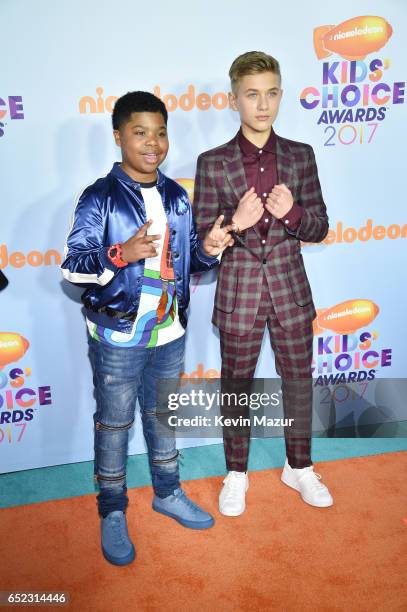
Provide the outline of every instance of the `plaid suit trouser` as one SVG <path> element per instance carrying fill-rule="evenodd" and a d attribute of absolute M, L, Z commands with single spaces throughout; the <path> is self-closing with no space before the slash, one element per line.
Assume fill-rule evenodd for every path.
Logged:
<path fill-rule="evenodd" d="M 252 379 L 255 371 L 266 325 L 269 331 L 270 339 L 275 358 L 276 369 L 282 380 L 282 393 L 284 414 L 284 418 L 293 418 L 296 425 L 293 429 L 288 427 L 284 429 L 287 459 L 292 468 L 303 468 L 311 465 L 312 399 L 312 365 L 313 333 L 312 326 L 298 328 L 293 331 L 287 331 L 281 327 L 275 313 L 265 277 L 264 279 L 260 304 L 253 328 L 247 335 L 239 336 L 220 331 L 222 365 L 221 380 L 241 379 Z M 250 427 L 232 428 L 224 426 L 223 437 L 227 469 L 237 471 L 247 471 L 250 436 Z M 235 406 L 221 412 L 226 416 L 242 414 L 243 408 Z"/>

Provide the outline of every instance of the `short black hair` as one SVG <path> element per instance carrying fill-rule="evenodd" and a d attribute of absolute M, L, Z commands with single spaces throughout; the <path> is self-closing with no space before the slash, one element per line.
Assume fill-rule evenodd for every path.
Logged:
<path fill-rule="evenodd" d="M 165 105 L 160 98 L 149 92 L 141 91 L 136 91 L 132 92 L 129 92 L 116 100 L 112 115 L 113 130 L 119 130 L 122 125 L 129 121 L 133 112 L 157 112 L 162 114 L 166 125 L 168 118 L 168 113 Z"/>

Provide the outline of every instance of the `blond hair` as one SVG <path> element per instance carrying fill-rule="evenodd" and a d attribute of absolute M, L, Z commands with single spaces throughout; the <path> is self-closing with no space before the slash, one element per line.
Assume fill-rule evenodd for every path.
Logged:
<path fill-rule="evenodd" d="M 279 62 L 272 56 L 260 51 L 250 51 L 238 56 L 233 62 L 229 71 L 229 75 L 231 82 L 232 90 L 234 89 L 239 79 L 247 75 L 259 74 L 266 72 L 271 72 L 277 75 L 281 81 L 281 76 Z"/>

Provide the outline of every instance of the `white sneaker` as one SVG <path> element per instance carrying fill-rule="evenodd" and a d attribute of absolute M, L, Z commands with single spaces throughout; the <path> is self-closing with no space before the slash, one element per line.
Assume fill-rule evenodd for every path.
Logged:
<path fill-rule="evenodd" d="M 224 485 L 219 497 L 219 510 L 223 515 L 230 516 L 238 516 L 244 512 L 246 504 L 245 503 L 245 494 L 249 486 L 248 476 L 246 472 L 229 471 L 226 477 L 223 481 Z"/>
<path fill-rule="evenodd" d="M 327 487 L 320 482 L 321 476 L 313 471 L 313 466 L 306 467 L 301 469 L 293 469 L 288 463 L 287 458 L 283 470 L 281 477 L 282 482 L 292 488 L 298 491 L 305 502 L 313 506 L 320 507 L 328 507 L 333 505 L 333 499 Z"/>

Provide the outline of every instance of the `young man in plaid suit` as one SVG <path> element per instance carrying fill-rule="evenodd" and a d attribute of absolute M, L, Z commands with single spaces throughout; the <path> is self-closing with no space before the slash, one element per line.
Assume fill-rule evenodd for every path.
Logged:
<path fill-rule="evenodd" d="M 316 314 L 300 250 L 300 241 L 320 243 L 328 233 L 328 218 L 320 187 L 312 146 L 278 137 L 271 127 L 278 113 L 282 94 L 280 69 L 277 60 L 263 52 L 248 52 L 235 59 L 229 72 L 231 82 L 230 105 L 240 115 L 241 128 L 232 141 L 199 155 L 195 182 L 194 211 L 198 232 L 203 238 L 220 213 L 225 214 L 225 222 L 233 224 L 235 245 L 224 252 L 221 262 L 214 305 L 213 322 L 220 332 L 223 379 L 253 379 L 266 323 L 275 357 L 277 371 L 281 377 L 285 417 L 292 417 L 297 426 L 296 431 L 285 430 L 286 451 L 287 457 L 281 478 L 284 483 L 298 491 L 305 502 L 318 507 L 330 507 L 333 501 L 327 487 L 320 482 L 320 476 L 314 472 L 311 459 L 312 379 L 311 367 L 313 339 L 312 322 Z M 244 512 L 248 481 L 247 468 L 250 433 L 249 428 L 238 431 L 224 428 L 224 445 L 228 472 L 219 499 L 219 511 L 226 516 L 236 516 Z"/>

